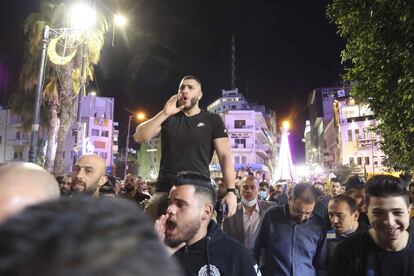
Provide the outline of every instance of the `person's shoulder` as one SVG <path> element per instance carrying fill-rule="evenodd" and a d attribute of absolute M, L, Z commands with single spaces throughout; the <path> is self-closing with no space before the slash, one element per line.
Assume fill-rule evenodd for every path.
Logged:
<path fill-rule="evenodd" d="M 342 240 L 338 245 L 339 250 L 351 250 L 351 249 L 355 250 L 359 250 L 360 249 L 357 249 L 362 247 L 370 241 L 369 233 L 368 230 L 358 231 L 352 234 L 348 237 Z"/>
<path fill-rule="evenodd" d="M 259 208 L 263 210 L 269 209 L 270 208 L 275 207 L 277 206 L 275 202 L 262 200 L 258 200 Z"/>

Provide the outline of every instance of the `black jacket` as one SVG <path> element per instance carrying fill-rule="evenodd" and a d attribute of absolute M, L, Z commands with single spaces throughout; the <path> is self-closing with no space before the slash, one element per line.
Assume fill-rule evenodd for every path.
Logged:
<path fill-rule="evenodd" d="M 229 237 L 223 232 L 220 229 L 216 223 L 211 221 L 208 227 L 208 231 L 207 236 L 192 245 L 183 247 L 173 255 L 178 261 L 186 275 L 195 275 L 228 276 L 232 275 L 237 276 L 250 276 L 261 275 L 256 271 L 258 268 L 249 252 L 245 247 L 235 240 Z"/>

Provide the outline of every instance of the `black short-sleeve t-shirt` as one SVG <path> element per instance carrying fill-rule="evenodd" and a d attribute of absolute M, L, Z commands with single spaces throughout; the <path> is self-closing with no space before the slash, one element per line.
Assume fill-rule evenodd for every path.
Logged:
<path fill-rule="evenodd" d="M 201 110 L 198 114 L 190 117 L 186 116 L 184 112 L 180 112 L 168 118 L 161 126 L 161 158 L 157 189 L 159 191 L 168 192 L 172 185 L 172 181 L 180 171 L 195 171 L 209 176 L 209 166 L 215 149 L 213 144 L 214 139 L 227 137 L 227 131 L 220 116 L 204 110 Z"/>
<path fill-rule="evenodd" d="M 365 231 L 358 232 L 339 243 L 335 251 L 333 259 L 333 263 L 330 264 L 330 271 L 329 275 L 341 276 L 343 275 L 356 276 L 360 275 L 379 276 L 395 275 L 404 276 L 414 275 L 414 248 L 413 235 L 411 232 L 407 244 L 403 250 L 394 252 L 387 251 L 379 247 L 370 236 L 368 230 L 363 230 Z"/>

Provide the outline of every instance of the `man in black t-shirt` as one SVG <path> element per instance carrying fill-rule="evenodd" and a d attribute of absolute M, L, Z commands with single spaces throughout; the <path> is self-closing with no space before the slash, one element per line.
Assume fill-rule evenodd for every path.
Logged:
<path fill-rule="evenodd" d="M 378 175 L 371 178 L 366 185 L 366 199 L 369 219 L 371 223 L 371 229 L 358 232 L 339 243 L 335 251 L 331 268 L 330 275 L 338 276 L 343 275 L 399 275 L 403 276 L 414 275 L 414 247 L 413 234 L 407 231 L 409 223 L 409 212 L 408 208 L 409 204 L 408 194 L 399 179 L 388 175 Z"/>
<path fill-rule="evenodd" d="M 182 171 L 193 171 L 210 176 L 209 167 L 214 151 L 216 151 L 220 164 L 227 192 L 222 201 L 228 205 L 228 216 L 235 214 L 237 201 L 234 192 L 235 185 L 234 181 L 235 177 L 232 156 L 227 131 L 221 118 L 216 114 L 200 109 L 198 103 L 202 96 L 201 83 L 199 79 L 193 76 L 186 76 L 181 81 L 178 92 L 167 101 L 162 111 L 152 118 L 138 126 L 133 138 L 139 143 L 148 141 L 160 133 L 161 137 L 161 158 L 159 174 L 155 192 L 146 206 L 145 210 L 154 220 L 164 213 L 167 207 L 167 197 L 177 174 Z"/>

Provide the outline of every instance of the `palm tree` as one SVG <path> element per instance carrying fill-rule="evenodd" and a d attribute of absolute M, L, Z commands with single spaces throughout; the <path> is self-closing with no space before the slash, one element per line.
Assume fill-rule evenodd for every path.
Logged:
<path fill-rule="evenodd" d="M 42 126 L 47 128 L 48 145 L 45 165 L 50 171 L 53 162 L 53 174 L 58 175 L 63 174 L 63 158 L 64 146 L 67 134 L 72 124 L 77 104 L 76 98 L 79 92 L 81 73 L 81 65 L 82 59 L 79 45 L 85 44 L 87 56 L 85 60 L 86 83 L 93 79 L 93 66 L 98 63 L 104 40 L 104 35 L 108 29 L 107 23 L 103 14 L 97 14 L 97 24 L 86 33 L 68 31 L 61 36 L 52 39 L 48 49 L 49 59 L 55 62 L 52 55 L 64 55 L 68 53 L 74 53 L 72 58 L 65 63 L 53 64 L 49 61 L 45 70 L 45 81 L 42 106 L 43 114 L 47 114 L 47 126 L 43 121 Z M 24 22 L 24 33 L 27 39 L 19 81 L 20 88 L 12 98 L 11 107 L 14 112 L 23 115 L 33 110 L 33 102 L 26 103 L 28 98 L 34 99 L 33 95 L 37 80 L 40 49 L 43 31 L 47 24 L 52 29 L 66 28 L 70 26 L 67 14 L 68 10 L 63 0 L 40 0 L 40 6 L 39 11 L 29 15 Z M 52 156 L 52 147 L 56 142 L 56 152 L 54 162 Z M 30 109 L 20 110 L 22 105 L 29 105 Z M 26 120 L 32 120 L 27 115 L 22 118 Z"/>

